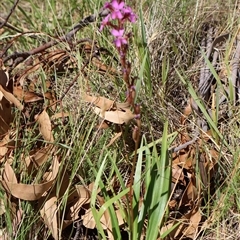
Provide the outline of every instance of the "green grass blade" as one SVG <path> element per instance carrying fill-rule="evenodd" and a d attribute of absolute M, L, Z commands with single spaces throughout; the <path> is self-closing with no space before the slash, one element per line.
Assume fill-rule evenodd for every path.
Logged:
<path fill-rule="evenodd" d="M 139 58 L 141 63 L 141 70 L 139 75 L 138 76 L 140 79 L 141 82 L 143 78 L 144 79 L 144 83 L 146 86 L 146 91 L 149 95 L 151 98 L 152 94 L 152 89 L 151 68 L 151 62 L 149 50 L 147 44 L 147 40 L 145 26 L 143 17 L 142 8 L 140 8 L 139 13 L 139 17 L 141 25 L 141 39 L 138 35 L 138 28 L 136 25 L 134 28 L 134 37 L 138 51 Z"/>
<path fill-rule="evenodd" d="M 141 150 L 144 144 L 145 140 L 143 137 L 141 143 L 140 147 L 140 151 L 138 155 L 138 159 L 137 161 L 135 173 L 134 177 L 133 196 L 133 218 L 134 216 L 133 222 L 132 239 L 138 239 L 138 234 L 142 233 L 138 231 L 138 213 L 140 197 L 141 185 L 142 172 L 143 154 L 144 150 Z"/>
<path fill-rule="evenodd" d="M 186 82 L 180 73 L 176 70 L 177 73 L 182 82 L 187 85 L 189 93 L 190 93 L 193 99 L 194 100 L 201 111 L 212 129 L 217 133 L 219 137 L 223 142 L 225 146 L 229 146 L 228 145 L 222 134 L 221 134 L 216 125 L 208 113 L 205 107 L 203 102 L 202 101 L 197 95 L 193 87 L 190 82 Z"/>
<path fill-rule="evenodd" d="M 150 203 L 148 212 L 149 216 L 148 227 L 147 226 L 146 239 L 156 240 L 158 236 L 159 228 L 165 215 L 165 210 L 166 212 L 170 190 L 171 172 L 171 168 L 168 155 L 168 145 L 167 136 L 168 122 L 165 122 L 164 126 L 163 139 L 161 149 L 161 153 L 160 160 L 155 149 L 153 154 L 156 156 L 154 158 L 155 162 L 153 167 L 152 178 L 150 184 L 148 187 L 147 193 L 148 197 L 147 201 Z"/>
<path fill-rule="evenodd" d="M 99 171 L 98 169 L 97 175 L 95 180 L 94 185 L 91 196 L 91 200 L 90 202 L 92 213 L 96 223 L 96 226 L 100 235 L 101 235 L 103 239 L 107 239 L 103 229 L 102 225 L 100 221 L 100 217 L 101 218 L 98 211 L 97 210 L 95 206 L 96 204 L 97 197 L 98 191 L 97 191 L 101 181 L 101 177 L 103 173 L 104 167 L 106 162 L 107 154 L 101 164 Z"/>

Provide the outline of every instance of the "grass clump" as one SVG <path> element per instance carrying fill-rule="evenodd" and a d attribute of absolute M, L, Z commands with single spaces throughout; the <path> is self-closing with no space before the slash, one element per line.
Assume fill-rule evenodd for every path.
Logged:
<path fill-rule="evenodd" d="M 1 189 L 0 193 L 1 213 L 1 237 L 15 239 L 208 239 L 224 239 L 226 233 L 230 239 L 237 239 L 239 235 L 238 213 L 239 165 L 238 95 L 239 75 L 238 7 L 235 1 L 223 2 L 219 0 L 210 3 L 205 1 L 126 1 L 132 8 L 124 7 L 123 1 L 111 1 L 107 4 L 102 1 L 47 1 L 40 4 L 34 0 L 17 2 L 2 1 L 0 5 L 4 12 L 0 12 L 0 90 L 1 96 L 0 123 Z"/>

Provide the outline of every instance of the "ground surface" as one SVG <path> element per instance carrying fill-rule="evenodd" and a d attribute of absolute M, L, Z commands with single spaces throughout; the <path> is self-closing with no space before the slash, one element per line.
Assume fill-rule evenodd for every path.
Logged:
<path fill-rule="evenodd" d="M 240 239 L 239 210 L 239 136 L 239 90 L 240 72 L 239 68 L 240 52 L 239 17 L 240 10 L 238 1 L 205 0 L 195 1 L 171 1 L 157 0 L 127 1 L 137 15 L 136 23 L 128 23 L 126 31 L 132 33 L 127 57 L 131 64 L 131 80 L 134 86 L 130 86 L 123 80 L 118 50 L 114 47 L 113 38 L 107 29 L 99 31 L 103 16 L 98 16 L 104 1 L 42 1 L 18 1 L 12 2 L 2 0 L 0 4 L 0 86 L 1 99 L 0 120 L 1 192 L 1 239 L 187 239 Z M 137 95 L 135 99 L 139 105 L 129 104 L 127 91 L 132 91 Z"/>

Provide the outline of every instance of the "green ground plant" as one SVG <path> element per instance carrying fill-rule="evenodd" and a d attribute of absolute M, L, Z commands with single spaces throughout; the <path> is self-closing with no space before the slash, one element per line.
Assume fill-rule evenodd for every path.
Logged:
<path fill-rule="evenodd" d="M 0 90 L 1 95 L 0 124 L 0 160 L 1 164 L 0 211 L 0 239 L 148 239 L 239 239 L 239 233 L 239 122 L 239 62 L 240 58 L 239 41 L 239 3 L 233 0 L 223 1 L 190 0 L 168 1 L 163 0 L 119 1 L 86 0 L 50 1 L 3 1 L 0 4 Z"/>

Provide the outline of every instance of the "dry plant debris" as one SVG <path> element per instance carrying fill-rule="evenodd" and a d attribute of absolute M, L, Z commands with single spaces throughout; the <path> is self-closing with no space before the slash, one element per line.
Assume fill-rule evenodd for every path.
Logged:
<path fill-rule="evenodd" d="M 71 114 L 64 111 L 60 104 L 63 98 L 67 95 L 71 85 L 62 96 L 57 96 L 57 92 L 51 91 L 52 83 L 49 79 L 45 81 L 45 92 L 38 92 L 39 79 L 38 74 L 43 70 L 47 76 L 55 70 L 60 73 L 67 67 L 72 69 L 76 67 L 76 60 L 65 50 L 54 48 L 58 41 L 67 41 L 72 51 L 77 50 L 78 44 L 71 42 L 75 32 L 95 20 L 96 16 L 91 16 L 80 23 L 64 36 L 58 40 L 53 40 L 32 50 L 20 53 L 15 53 L 9 56 L 1 57 L 0 62 L 0 160 L 3 167 L 1 175 L 1 184 L 5 191 L 4 197 L 12 209 L 11 216 L 13 227 L 12 234 L 3 228 L 1 239 L 8 239 L 16 237 L 17 229 L 20 224 L 24 214 L 19 203 L 23 201 L 33 201 L 37 202 L 42 220 L 50 231 L 55 240 L 60 239 L 60 225 L 59 217 L 63 218 L 63 229 L 80 219 L 86 228 L 93 229 L 96 225 L 90 206 L 90 201 L 94 183 L 88 186 L 78 185 L 71 186 L 71 191 L 67 198 L 66 205 L 67 212 L 63 215 L 59 207 L 59 203 L 64 194 L 69 188 L 69 176 L 60 170 L 62 159 L 58 147 L 54 144 L 55 138 L 52 126 L 54 120 L 67 117 Z M 177 147 L 172 155 L 172 193 L 169 202 L 169 218 L 161 230 L 162 234 L 179 222 L 177 227 L 168 235 L 169 239 L 181 239 L 186 238 L 195 239 L 203 223 L 200 209 L 206 189 L 210 187 L 212 178 L 222 157 L 218 151 L 217 146 L 214 146 L 206 152 L 205 147 L 207 143 L 212 141 L 212 131 L 205 129 L 206 123 L 194 99 L 191 99 L 183 112 L 181 122 L 183 129 L 179 134 L 179 141 L 182 147 Z M 87 90 L 82 94 L 82 100 L 91 105 L 92 111 L 102 119 L 102 124 L 97 128 L 107 128 L 111 124 L 123 126 L 134 120 L 135 116 L 128 102 L 121 103 L 102 96 L 95 96 Z M 217 90 L 214 85 L 216 81 L 208 65 L 204 65 L 201 71 L 199 83 L 199 95 L 208 103 L 210 115 L 216 107 L 214 99 Z M 82 75 L 86 75 L 85 69 L 90 62 L 100 73 L 107 72 L 113 76 L 118 74 L 118 70 L 103 63 L 100 58 L 91 54 L 91 49 L 95 49 L 94 54 L 98 49 L 97 45 L 90 40 L 82 40 L 81 54 L 86 58 L 81 70 Z M 37 133 L 34 137 L 37 147 L 30 150 L 30 156 L 22 155 L 19 160 L 23 170 L 20 174 L 15 172 L 15 167 L 13 163 L 13 156 L 19 148 L 25 146 L 18 137 L 25 127 Z M 231 39 L 228 33 L 214 39 L 207 51 L 207 59 L 212 58 L 212 66 L 216 67 L 220 60 L 216 46 L 225 41 Z M 239 37 L 237 32 L 236 37 L 237 45 L 232 48 L 232 85 L 236 86 L 236 78 L 237 74 L 240 51 L 239 46 Z M 221 92 L 222 98 L 220 104 L 223 109 L 229 95 L 228 84 L 225 79 L 227 70 L 223 67 L 216 69 L 226 93 Z M 200 123 L 195 132 L 199 132 L 192 142 L 188 131 L 189 119 L 193 112 L 197 114 Z M 104 230 L 108 232 L 109 239 L 113 239 L 110 217 L 107 211 L 101 217 L 100 222 Z M 14 125 L 15 112 L 21 112 L 21 119 L 22 129 L 17 129 Z M 58 193 L 55 185 L 56 179 L 59 174 L 63 182 L 60 193 Z M 108 146 L 112 145 L 123 133 L 116 130 L 114 137 L 109 140 Z M 124 221 L 119 209 L 115 206 L 120 227 L 124 225 Z M 99 191 L 97 199 L 100 206 L 104 205 L 104 200 Z M 234 103 L 238 101 L 237 89 L 234 87 Z M 43 166 L 48 166 L 44 172 L 39 177 L 39 170 Z M 22 183 L 21 180 L 24 175 L 28 176 L 28 183 Z M 7 210 L 1 206 L 1 216 Z M 38 132 L 34 127 L 36 123 L 39 128 Z M 5 23 L 1 24 L 1 29 L 7 22 L 7 18 Z M 83 208 L 84 214 L 79 214 Z M 106 13 L 100 13 L 102 17 Z M 76 82 L 76 77 L 72 83 Z M 41 140 L 42 144 L 37 144 Z M 12 63 L 8 64 L 11 59 Z"/>

